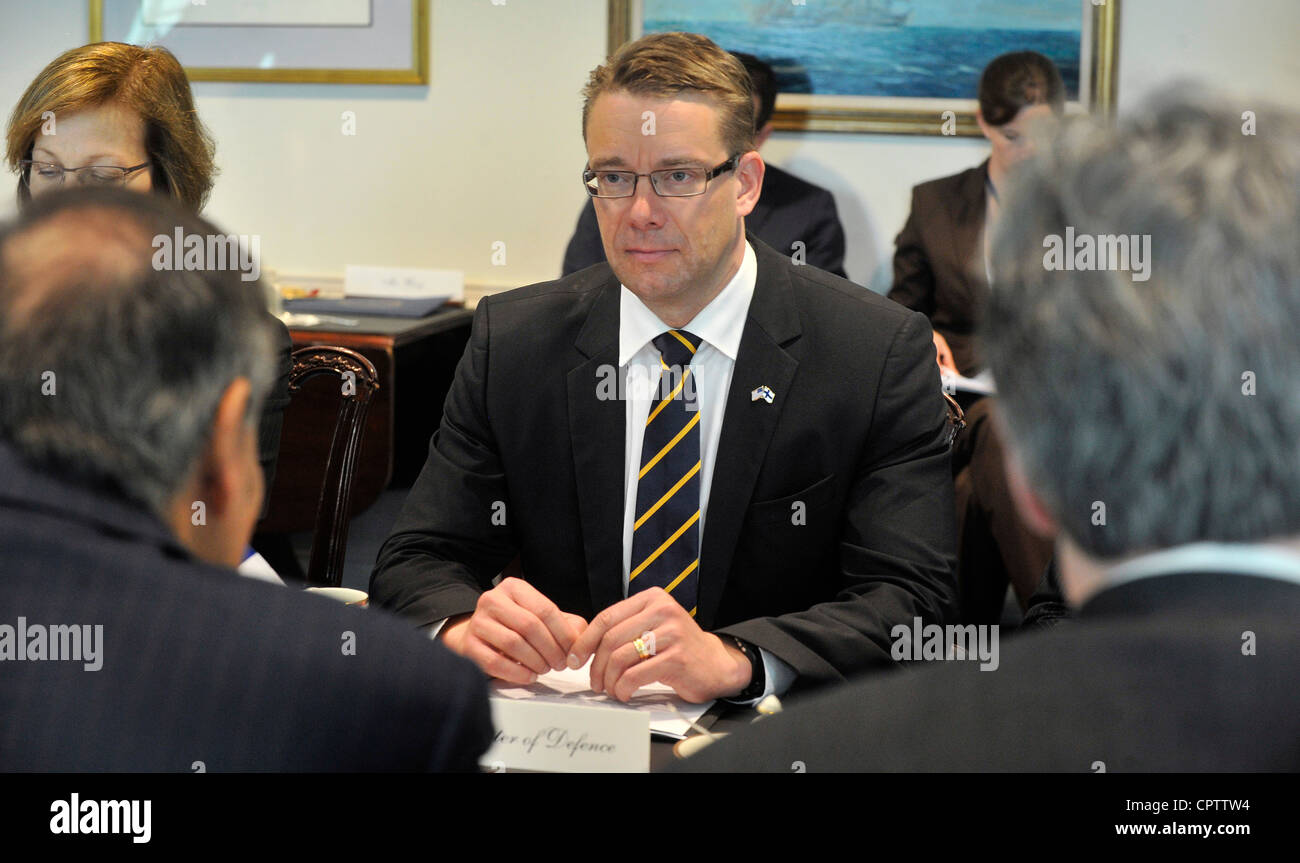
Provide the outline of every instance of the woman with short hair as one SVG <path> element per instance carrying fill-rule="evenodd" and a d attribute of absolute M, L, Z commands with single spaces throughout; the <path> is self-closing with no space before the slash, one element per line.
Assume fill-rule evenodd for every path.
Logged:
<path fill-rule="evenodd" d="M 20 208 L 33 198 L 75 183 L 121 185 L 138 191 L 164 194 L 198 211 L 206 204 L 216 172 L 214 140 L 198 117 L 188 80 L 177 58 L 166 49 L 102 41 L 66 51 L 46 66 L 27 88 L 11 114 L 6 133 L 6 162 L 19 175 L 17 191 Z M 259 431 L 259 456 L 265 476 L 267 501 L 272 487 L 284 412 L 287 405 L 292 343 L 287 329 L 277 320 L 280 341 L 278 378 L 265 403 Z"/>

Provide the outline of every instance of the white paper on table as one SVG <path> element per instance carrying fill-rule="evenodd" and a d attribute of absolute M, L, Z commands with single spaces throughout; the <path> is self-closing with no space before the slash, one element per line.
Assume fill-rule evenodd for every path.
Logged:
<path fill-rule="evenodd" d="M 996 388 L 990 370 L 986 369 L 971 377 L 967 377 L 941 369 L 941 381 L 944 391 L 949 393 L 962 392 L 985 395 L 996 395 Z"/>
<path fill-rule="evenodd" d="M 610 708 L 619 708 L 649 713 L 651 733 L 676 739 L 683 739 L 690 729 L 690 722 L 697 722 L 714 702 L 695 704 L 680 699 L 668 685 L 656 683 L 641 687 L 626 704 L 601 693 L 595 693 L 590 688 L 590 660 L 582 669 L 546 672 L 534 684 L 523 686 L 498 680 L 492 682 L 490 695 L 513 699 L 531 699 L 565 704 L 584 703 Z"/>

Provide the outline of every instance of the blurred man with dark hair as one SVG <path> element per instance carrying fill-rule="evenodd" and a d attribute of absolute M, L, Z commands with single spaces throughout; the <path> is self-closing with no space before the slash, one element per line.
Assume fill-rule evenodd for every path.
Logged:
<path fill-rule="evenodd" d="M 473 667 L 391 619 L 238 578 L 235 573 L 260 509 L 265 484 L 258 460 L 258 420 L 274 374 L 275 334 L 260 284 L 232 258 L 193 267 L 191 237 L 200 253 L 227 236 L 170 201 L 121 189 L 95 188 L 56 192 L 33 202 L 0 237 L 0 539 L 0 769 L 24 771 L 191 771 L 199 761 L 207 771 L 473 769 L 491 734 L 483 679 Z M 185 237 L 185 263 L 159 254 L 166 243 Z"/>
<path fill-rule="evenodd" d="M 993 259 L 999 278 L 981 332 L 983 352 L 998 382 L 1014 498 L 1035 532 L 1054 538 L 1065 595 L 1079 611 L 1078 623 L 1008 642 L 993 672 L 962 662 L 849 688 L 796 707 L 706 751 L 698 768 L 788 771 L 792 758 L 818 770 L 971 770 L 1142 771 L 1300 770 L 1300 692 L 1294 684 L 1300 656 L 1300 402 L 1292 392 L 1300 357 L 1300 247 L 1294 240 L 1300 214 L 1300 116 L 1259 107 L 1261 135 L 1242 134 L 1239 106 L 1173 93 L 1132 113 L 1116 130 L 1083 119 L 1069 125 L 1049 152 L 1026 162 L 1011 188 Z"/>
<path fill-rule="evenodd" d="M 958 174 L 920 184 L 913 189 L 911 214 L 896 241 L 891 299 L 930 317 L 938 363 L 945 374 L 972 377 L 984 368 L 973 333 L 998 274 L 989 266 L 989 240 L 1002 211 L 1000 193 L 1017 165 L 1033 152 L 1035 127 L 1049 127 L 1064 110 L 1064 87 L 1053 61 L 1031 50 L 1001 55 L 988 64 L 979 79 L 977 122 L 991 145 L 991 155 L 981 165 Z M 966 428 L 955 440 L 953 455 L 956 489 L 959 547 L 958 579 L 962 620 L 971 623 L 998 623 L 1009 581 L 1022 608 L 1026 607 L 1051 558 L 1051 547 L 1031 534 L 1017 514 L 1004 480 L 1002 444 L 989 422 L 991 399 L 960 396 L 967 407 Z"/>
<path fill-rule="evenodd" d="M 844 277 L 845 234 L 838 217 L 833 195 L 828 190 L 799 178 L 767 162 L 759 201 L 746 220 L 747 229 L 773 248 L 804 263 Z M 755 114 L 754 148 L 760 149 L 773 132 L 772 118 L 777 94 L 776 77 L 770 65 L 751 54 L 733 51 L 749 73 Z M 580 215 L 579 221 L 566 249 L 561 275 L 568 275 L 606 260 L 593 203 L 588 199 Z"/>

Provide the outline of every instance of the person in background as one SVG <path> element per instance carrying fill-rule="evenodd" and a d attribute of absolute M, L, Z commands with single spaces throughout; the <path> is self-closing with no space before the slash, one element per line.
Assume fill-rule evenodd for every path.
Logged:
<path fill-rule="evenodd" d="M 914 187 L 909 218 L 896 240 L 893 283 L 888 298 L 930 317 L 938 363 L 943 372 L 973 377 L 984 368 L 973 333 L 998 274 L 989 267 L 988 242 L 1001 214 L 1001 191 L 1019 163 L 1032 153 L 1036 135 L 1045 132 L 1063 112 L 1065 95 L 1060 73 L 1049 59 L 1031 50 L 1000 55 L 983 70 L 978 87 L 977 123 L 991 145 L 991 154 L 980 166 Z M 954 441 L 953 464 L 956 487 L 959 553 L 958 577 L 962 620 L 973 623 L 998 623 L 1009 581 L 1023 610 L 1043 577 L 1051 555 L 1051 546 L 1034 536 L 1017 513 L 1005 481 L 1002 443 L 989 421 L 992 398 L 966 403 L 966 427 Z"/>
<path fill-rule="evenodd" d="M 234 270 L 154 267 L 154 238 L 218 230 L 172 200 L 111 187 L 40 194 L 0 236 L 0 628 L 0 771 L 59 771 L 253 771 L 474 770 L 492 735 L 484 679 L 474 667 L 392 619 L 236 577 L 235 572 L 261 507 L 265 481 L 257 459 L 259 413 L 275 378 L 276 333 L 261 296 Z"/>
<path fill-rule="evenodd" d="M 759 200 L 746 220 L 747 229 L 774 249 L 791 256 L 802 247 L 805 263 L 844 278 L 845 234 L 838 218 L 834 197 L 828 190 L 799 178 L 770 163 L 765 163 L 766 170 Z M 777 95 L 776 77 L 770 65 L 751 54 L 733 51 L 749 73 L 756 116 L 755 148 L 760 150 L 773 131 L 772 117 Z M 589 198 L 582 210 L 576 229 L 566 248 L 562 271 L 566 276 L 592 265 L 606 260 L 593 203 Z"/>
<path fill-rule="evenodd" d="M 981 329 L 981 349 L 999 385 L 998 417 L 1005 421 L 1010 484 L 1028 525 L 1055 540 L 1062 586 L 1078 620 L 1003 643 L 996 670 L 979 671 L 972 662 L 936 663 L 913 674 L 846 687 L 789 709 L 706 749 L 693 769 L 789 772 L 795 758 L 810 772 L 881 770 L 1128 772 L 1300 770 L 1300 692 L 1295 683 L 1300 654 L 1300 405 L 1293 388 L 1300 363 L 1300 246 L 1294 241 L 1300 206 L 1300 115 L 1251 101 L 1260 119 L 1259 135 L 1242 134 L 1240 102 L 1173 90 L 1130 112 L 1117 130 L 1086 118 L 1072 120 L 1052 148 L 1017 171 L 993 256 L 997 282 Z M 1045 256 L 1045 238 L 1060 244 L 1067 233 L 1128 248 L 1105 266 L 1071 267 Z"/>
<path fill-rule="evenodd" d="M 50 192 L 77 185 L 112 186 L 164 195 L 197 213 L 201 212 L 209 197 L 216 171 L 214 142 L 198 117 L 188 80 L 178 60 L 166 49 L 105 41 L 72 49 L 55 58 L 36 76 L 13 109 L 6 131 L 6 163 L 18 175 L 17 194 L 20 208 Z M 287 406 L 292 343 L 286 326 L 273 318 L 278 369 L 259 430 L 259 458 L 268 491 L 273 485 L 284 413 Z"/>

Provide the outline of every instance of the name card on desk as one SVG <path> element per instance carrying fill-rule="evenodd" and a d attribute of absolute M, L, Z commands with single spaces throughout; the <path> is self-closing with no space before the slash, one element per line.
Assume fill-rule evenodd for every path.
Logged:
<path fill-rule="evenodd" d="M 493 744 L 481 759 L 480 765 L 489 769 L 518 769 L 551 772 L 648 772 L 650 756 L 649 717 L 642 712 L 580 704 L 562 704 L 494 697 L 489 699 L 496 734 Z"/>
<path fill-rule="evenodd" d="M 464 275 L 462 271 L 437 269 L 362 266 L 349 265 L 345 271 L 344 293 L 350 297 L 375 297 L 413 299 L 421 299 L 433 297 L 448 297 L 454 301 L 464 301 Z"/>

